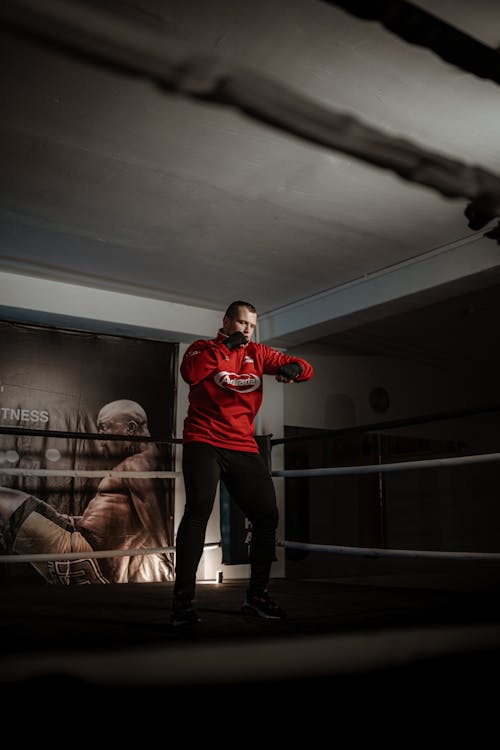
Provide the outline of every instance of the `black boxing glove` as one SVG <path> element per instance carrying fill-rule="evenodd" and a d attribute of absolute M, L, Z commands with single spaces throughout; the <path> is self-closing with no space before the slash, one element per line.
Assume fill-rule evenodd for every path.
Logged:
<path fill-rule="evenodd" d="M 280 367 L 278 374 L 283 376 L 289 380 L 292 380 L 299 376 L 303 371 L 303 367 L 297 362 L 290 362 L 292 363 L 285 364 Z"/>
<path fill-rule="evenodd" d="M 240 331 L 236 331 L 226 338 L 223 342 L 227 348 L 231 351 L 242 346 L 248 342 L 244 334 Z"/>

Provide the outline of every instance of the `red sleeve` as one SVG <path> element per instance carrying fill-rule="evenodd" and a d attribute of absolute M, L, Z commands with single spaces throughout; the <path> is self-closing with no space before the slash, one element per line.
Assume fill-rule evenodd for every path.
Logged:
<path fill-rule="evenodd" d="M 181 364 L 180 371 L 183 378 L 190 386 L 195 385 L 203 380 L 216 370 L 225 361 L 223 347 L 215 342 L 203 340 L 199 340 L 190 345 L 185 353 Z"/>
<path fill-rule="evenodd" d="M 297 382 L 301 382 L 309 380 L 313 375 L 314 371 L 312 365 L 304 359 L 297 357 L 287 355 L 262 344 L 264 356 L 264 366 L 263 370 L 264 374 L 273 375 L 278 374 L 279 369 L 282 365 L 294 362 L 300 363 L 304 371 L 294 380 Z"/>

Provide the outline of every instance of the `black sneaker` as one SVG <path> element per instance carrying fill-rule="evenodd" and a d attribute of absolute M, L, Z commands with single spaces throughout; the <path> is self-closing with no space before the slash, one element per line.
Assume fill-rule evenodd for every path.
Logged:
<path fill-rule="evenodd" d="M 241 608 L 242 615 L 252 617 L 256 617 L 264 619 L 281 620 L 286 619 L 286 614 L 283 609 L 278 606 L 269 596 L 267 589 L 264 589 L 262 592 L 254 593 L 247 591 L 246 599 Z"/>
<path fill-rule="evenodd" d="M 173 626 L 179 626 L 200 623 L 201 619 L 196 610 L 193 608 L 191 600 L 181 597 L 175 597 L 173 603 L 170 619 L 170 624 Z"/>

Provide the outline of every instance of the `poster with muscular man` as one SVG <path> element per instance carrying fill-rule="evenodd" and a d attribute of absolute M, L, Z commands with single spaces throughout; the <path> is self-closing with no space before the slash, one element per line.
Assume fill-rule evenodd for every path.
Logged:
<path fill-rule="evenodd" d="M 46 560 L 0 565 L 0 578 L 5 581 L 22 579 L 66 585 L 173 580 L 173 553 L 140 554 L 141 550 L 162 548 L 173 545 L 174 488 L 172 478 L 130 476 L 133 472 L 174 471 L 174 451 L 168 437 L 174 435 L 177 345 L 168 343 L 14 324 L 0 321 L 1 352 L 0 365 L 0 555 L 81 553 L 77 560 Z M 90 553 L 107 550 L 132 552 L 108 557 L 92 557 Z M 105 475 L 97 477 L 78 476 L 78 470 L 99 470 Z M 39 470 L 58 470 L 42 477 Z M 86 433 L 95 434 L 95 438 L 77 436 Z M 106 433 L 117 439 L 106 439 Z M 14 475 L 7 470 L 18 469 Z"/>

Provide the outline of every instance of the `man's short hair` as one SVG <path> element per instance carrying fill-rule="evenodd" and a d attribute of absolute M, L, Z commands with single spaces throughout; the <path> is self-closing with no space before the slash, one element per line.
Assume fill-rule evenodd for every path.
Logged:
<path fill-rule="evenodd" d="M 257 311 L 254 305 L 248 302 L 240 300 L 238 300 L 231 303 L 227 309 L 225 315 L 231 319 L 234 319 L 238 313 L 238 308 L 242 307 L 246 307 L 250 312 L 257 314 Z"/>
<path fill-rule="evenodd" d="M 107 418 L 118 418 L 133 420 L 141 427 L 147 425 L 147 416 L 145 411 L 141 405 L 134 401 L 126 399 L 120 399 L 106 404 L 101 408 L 98 415 L 98 419 Z"/>

